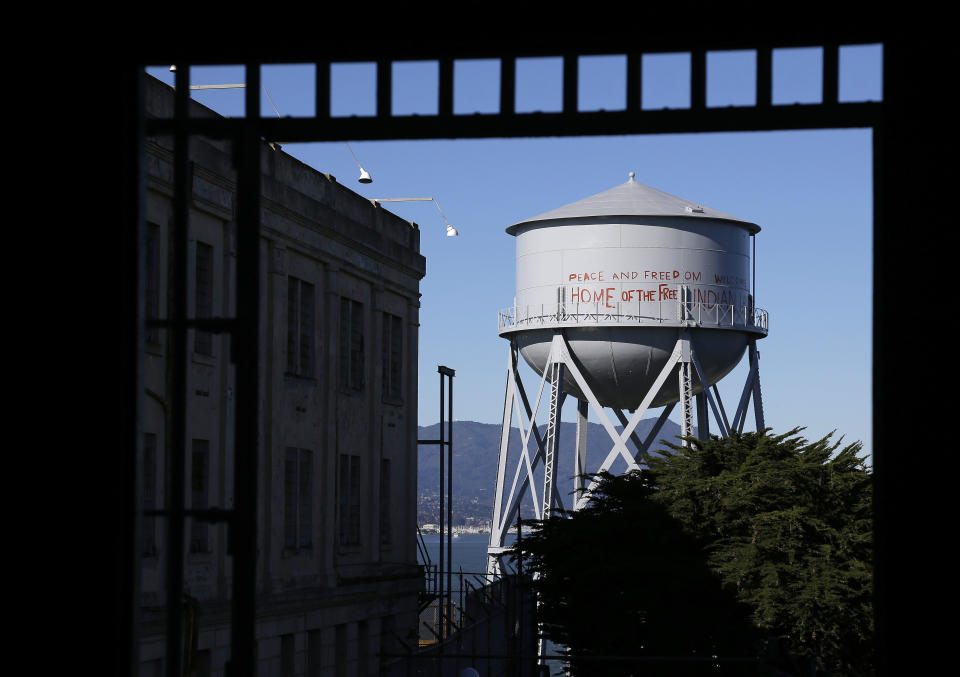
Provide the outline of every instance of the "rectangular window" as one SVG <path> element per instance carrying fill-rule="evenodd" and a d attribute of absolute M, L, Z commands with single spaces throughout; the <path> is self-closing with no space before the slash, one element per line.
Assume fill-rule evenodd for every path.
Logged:
<path fill-rule="evenodd" d="M 369 624 L 365 621 L 359 621 L 357 631 L 357 646 L 358 664 L 357 675 L 369 675 L 369 656 L 370 652 L 369 639 Z"/>
<path fill-rule="evenodd" d="M 338 488 L 339 528 L 339 539 L 340 545 L 360 545 L 360 455 L 339 454 Z"/>
<path fill-rule="evenodd" d="M 292 634 L 281 635 L 281 658 L 280 673 L 281 677 L 293 677 L 295 673 L 295 636 Z"/>
<path fill-rule="evenodd" d="M 310 630 L 307 634 L 307 677 L 320 677 L 323 665 L 322 661 L 323 655 L 322 634 L 322 630 Z"/>
<path fill-rule="evenodd" d="M 341 298 L 340 317 L 340 382 L 343 389 L 354 392 L 362 391 L 364 387 L 364 339 L 363 324 L 364 316 L 362 303 L 346 298 Z"/>
<path fill-rule="evenodd" d="M 298 548 L 312 548 L 312 507 L 313 485 L 313 461 L 312 450 L 300 449 L 299 482 L 298 521 Z"/>
<path fill-rule="evenodd" d="M 392 542 L 391 503 L 391 463 L 390 459 L 381 459 L 379 497 L 380 521 L 379 527 L 381 544 L 388 544 Z"/>
<path fill-rule="evenodd" d="M 209 507 L 209 488 L 210 482 L 209 459 L 209 440 L 195 439 L 192 441 L 191 474 L 191 510 L 201 510 Z M 209 552 L 208 535 L 208 523 L 193 516 L 191 531 L 190 552 Z"/>
<path fill-rule="evenodd" d="M 284 548 L 295 550 L 308 549 L 312 547 L 312 532 L 313 458 L 311 450 L 286 447 L 284 474 Z"/>
<path fill-rule="evenodd" d="M 315 307 L 314 285 L 289 275 L 288 281 L 287 310 L 287 369 L 288 373 L 311 378 L 314 372 L 314 350 L 315 334 L 314 329 Z"/>
<path fill-rule="evenodd" d="M 196 249 L 196 277 L 195 300 L 195 318 L 200 319 L 212 317 L 213 305 L 213 246 L 198 241 Z M 210 332 L 195 330 L 195 352 L 204 355 L 213 356 L 213 336 Z"/>
<path fill-rule="evenodd" d="M 145 248 L 146 259 L 145 264 L 145 284 L 146 288 L 145 309 L 145 319 L 150 320 L 159 318 L 159 258 L 160 228 L 155 224 L 147 224 Z M 146 342 L 156 344 L 160 342 L 158 328 L 148 328 L 146 330 Z"/>
<path fill-rule="evenodd" d="M 345 677 L 349 674 L 347 662 L 347 648 L 347 628 L 345 624 L 335 626 L 335 673 L 336 677 Z"/>
<path fill-rule="evenodd" d="M 157 436 L 152 433 L 144 433 L 144 448 L 142 473 L 143 483 L 142 506 L 144 510 L 156 510 L 156 478 Z M 143 556 L 152 556 L 156 554 L 156 517 L 144 515 L 142 519 Z"/>
<path fill-rule="evenodd" d="M 388 313 L 383 313 L 382 366 L 383 396 L 390 400 L 398 401 L 402 399 L 402 371 L 403 349 L 403 325 L 402 318 Z"/>

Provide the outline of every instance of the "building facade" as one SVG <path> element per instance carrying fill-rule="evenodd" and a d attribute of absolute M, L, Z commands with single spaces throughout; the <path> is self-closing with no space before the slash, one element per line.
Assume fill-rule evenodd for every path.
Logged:
<path fill-rule="evenodd" d="M 416 227 L 265 142 L 262 147 L 258 532 L 257 587 L 258 675 L 377 675 L 384 653 L 395 653 L 417 625 L 417 595 L 423 584 L 416 551 L 417 373 L 419 282 L 426 272 Z M 191 137 L 187 317 L 232 317 L 236 310 L 236 184 L 229 142 Z M 187 361 L 186 509 L 231 508 L 234 419 L 230 335 L 190 330 Z M 187 519 L 185 539 L 184 653 L 192 674 L 220 676 L 229 657 L 229 597 L 231 574 L 226 525 Z M 147 139 L 146 240 L 146 310 L 148 318 L 172 317 L 172 139 Z M 169 401 L 172 384 L 169 331 L 148 327 L 144 365 L 145 396 L 142 495 L 146 510 L 164 508 L 170 426 Z M 140 662 L 142 676 L 165 674 L 165 531 L 163 518 L 145 517 L 142 527 Z M 148 116 L 172 116 L 173 90 L 150 77 L 146 87 Z M 216 115 L 193 101 L 191 115 Z"/>

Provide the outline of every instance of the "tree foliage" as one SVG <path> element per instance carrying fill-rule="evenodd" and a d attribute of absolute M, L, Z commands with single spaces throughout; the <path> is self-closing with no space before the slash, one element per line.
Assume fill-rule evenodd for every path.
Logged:
<path fill-rule="evenodd" d="M 603 476 L 585 510 L 534 524 L 535 530 L 520 546 L 528 564 L 536 571 L 544 629 L 552 640 L 567 647 L 572 655 L 590 655 L 762 657 L 769 662 L 773 644 L 790 650 L 782 653 L 818 664 L 833 674 L 871 674 L 872 606 L 872 474 L 859 455 L 860 443 L 843 446 L 829 436 L 810 444 L 797 429 L 775 436 L 766 431 L 704 441 L 691 440 L 691 447 L 672 445 L 663 456 L 651 457 L 645 469 L 617 477 Z M 696 674 L 701 663 L 658 663 L 647 660 L 641 673 L 635 664 L 612 661 L 599 670 L 597 661 L 572 664 L 579 674 Z M 741 663 L 719 661 L 710 673 L 743 674 L 749 670 Z M 780 666 L 795 672 L 805 668 L 781 658 Z"/>

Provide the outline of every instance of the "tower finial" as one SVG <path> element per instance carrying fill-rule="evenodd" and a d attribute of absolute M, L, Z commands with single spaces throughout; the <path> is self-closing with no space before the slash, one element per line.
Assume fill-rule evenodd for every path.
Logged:
<path fill-rule="evenodd" d="M 634 171 L 630 171 L 628 177 L 629 175 L 629 182 L 634 182 L 635 173 Z"/>

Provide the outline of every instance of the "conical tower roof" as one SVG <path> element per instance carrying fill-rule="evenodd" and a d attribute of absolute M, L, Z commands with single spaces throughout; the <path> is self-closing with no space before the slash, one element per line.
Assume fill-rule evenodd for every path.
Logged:
<path fill-rule="evenodd" d="M 642 216 L 663 216 L 726 221 L 741 225 L 754 234 L 760 231 L 760 227 L 754 224 L 686 199 L 672 195 L 635 181 L 633 172 L 630 171 L 629 180 L 625 183 L 594 195 L 511 225 L 505 231 L 515 236 L 520 226 L 561 219 L 592 217 Z"/>

